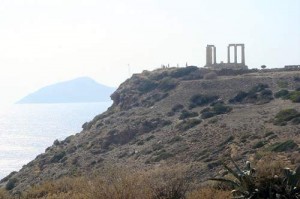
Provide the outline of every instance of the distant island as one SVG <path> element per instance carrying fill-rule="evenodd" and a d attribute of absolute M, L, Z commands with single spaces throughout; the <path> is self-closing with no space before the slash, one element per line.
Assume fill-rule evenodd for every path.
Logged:
<path fill-rule="evenodd" d="M 115 90 L 115 88 L 110 87 L 100 84 L 94 80 L 88 77 L 81 77 L 72 80 L 58 83 L 44 87 L 35 92 L 28 95 L 23 98 L 17 102 L 18 104 L 35 103 L 66 103 L 87 102 L 97 102 L 108 101 L 110 100 L 110 96 Z"/>

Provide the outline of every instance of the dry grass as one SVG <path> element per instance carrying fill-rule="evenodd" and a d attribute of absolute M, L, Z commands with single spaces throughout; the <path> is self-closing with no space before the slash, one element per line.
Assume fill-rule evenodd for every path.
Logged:
<path fill-rule="evenodd" d="M 207 199 L 212 198 L 221 198 L 226 199 L 228 194 L 227 192 L 211 188 L 192 190 L 191 186 L 192 182 L 186 179 L 186 168 L 181 166 L 172 168 L 167 167 L 154 169 L 147 171 L 137 171 L 121 168 L 108 168 L 101 171 L 91 177 L 67 177 L 54 181 L 46 182 L 40 185 L 33 186 L 21 194 L 10 198 L 33 199 L 115 199 L 190 199 L 203 198 Z M 3 190 L 0 193 L 0 199 L 10 199 L 8 193 Z"/>
<path fill-rule="evenodd" d="M 230 191 L 216 190 L 218 189 L 208 188 L 200 188 L 200 189 L 193 191 L 188 194 L 187 199 L 231 199 L 231 193 Z"/>
<path fill-rule="evenodd" d="M 106 176 L 100 176 L 88 178 L 86 177 L 69 178 L 65 178 L 52 182 L 47 182 L 41 185 L 32 188 L 28 190 L 28 192 L 24 198 L 27 199 L 36 199 L 40 198 L 47 199 L 70 199 L 68 198 L 77 199 L 134 199 L 143 198 L 148 199 L 150 195 L 151 191 L 145 184 L 145 180 L 143 180 L 141 175 L 123 172 L 119 171 L 112 170 L 107 171 Z"/>
<path fill-rule="evenodd" d="M 183 177 L 183 172 L 178 169 L 155 169 L 155 170 L 139 172 L 125 169 L 122 170 L 117 168 L 110 168 L 104 170 L 93 177 L 85 177 L 68 178 L 68 177 L 57 180 L 53 182 L 49 182 L 33 187 L 26 191 L 27 193 L 22 196 L 25 199 L 65 199 L 69 198 L 76 199 L 164 199 L 171 198 L 178 199 L 185 198 L 186 192 L 188 191 L 189 183 Z"/>
<path fill-rule="evenodd" d="M 283 172 L 282 171 L 283 168 L 288 167 L 293 168 L 292 164 L 291 163 L 286 156 L 283 155 L 279 156 L 273 153 L 269 153 L 264 156 L 257 162 L 255 163 L 256 173 L 257 176 L 262 179 L 265 178 L 271 178 L 275 176 L 273 175 L 278 175 Z"/>
<path fill-rule="evenodd" d="M 11 199 L 15 198 L 28 199 L 115 199 L 203 199 L 227 199 L 231 198 L 231 191 L 223 190 L 213 184 L 208 184 L 204 187 L 194 188 L 198 186 L 191 180 L 186 178 L 188 169 L 188 166 L 180 166 L 176 165 L 173 167 L 160 167 L 146 171 L 136 171 L 133 169 L 112 167 L 106 168 L 91 176 L 81 177 L 67 177 L 54 181 L 47 182 L 30 188 L 22 193 L 21 196 L 10 197 L 4 190 L 0 190 L 0 199 Z M 289 166 L 286 157 L 282 156 L 276 158 L 271 153 L 256 162 L 256 174 L 259 180 L 270 179 L 281 171 L 284 166 Z"/>
<path fill-rule="evenodd" d="M 136 199 L 140 198 L 151 199 L 151 191 L 148 185 L 147 180 L 144 173 L 140 172 L 131 171 L 126 169 L 121 170 L 117 168 L 108 168 L 110 169 L 105 169 L 105 171 L 98 175 L 99 177 L 94 178 L 91 182 L 90 194 L 90 198 L 95 199 L 109 198 L 114 199 L 112 198 L 121 199 Z"/>
<path fill-rule="evenodd" d="M 189 181 L 185 178 L 186 174 L 187 168 L 183 166 L 177 166 L 169 168 L 171 167 L 158 168 L 147 172 L 146 176 L 149 181 L 147 182 L 149 183 L 152 194 L 151 198 L 156 199 L 164 199 L 171 198 L 178 199 L 185 198 L 186 194 L 190 187 L 189 187 L 191 182 Z"/>
<path fill-rule="evenodd" d="M 58 181 L 47 182 L 41 185 L 38 185 L 33 187 L 28 190 L 23 194 L 22 195 L 24 199 L 34 199 L 38 198 L 57 199 L 65 199 L 69 198 L 80 199 L 87 199 L 88 197 L 87 193 L 91 192 L 90 191 L 89 181 L 88 181 L 84 178 L 79 177 L 75 178 L 66 178 L 68 177 L 57 180 Z"/>
<path fill-rule="evenodd" d="M 22 199 L 104 199 L 203 199 L 227 199 L 231 198 L 231 192 L 209 183 L 204 187 L 194 188 L 198 186 L 191 180 L 186 178 L 188 167 L 178 166 L 171 167 L 161 167 L 146 171 L 136 171 L 133 169 L 118 168 L 116 167 L 103 169 L 93 176 L 79 177 L 67 177 L 54 181 L 47 182 L 30 188 L 25 191 L 20 195 L 10 196 L 5 190 L 0 190 L 0 199 L 13 199 L 17 198 Z M 276 158 L 271 154 L 264 157 L 256 163 L 258 184 L 268 179 L 272 179 L 274 175 L 278 175 L 284 166 L 288 166 L 286 157 L 282 156 Z"/>
<path fill-rule="evenodd" d="M 6 191 L 2 189 L 0 189 L 0 199 L 12 199 L 12 198 L 7 191 Z"/>

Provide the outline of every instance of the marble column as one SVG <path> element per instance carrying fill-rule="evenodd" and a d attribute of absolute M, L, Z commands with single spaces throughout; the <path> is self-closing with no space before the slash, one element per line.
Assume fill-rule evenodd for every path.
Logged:
<path fill-rule="evenodd" d="M 208 66 L 212 64 L 212 62 L 211 64 L 212 60 L 211 51 L 212 53 L 211 48 L 209 45 L 207 45 L 206 50 L 206 65 Z"/>
<path fill-rule="evenodd" d="M 227 50 L 227 63 L 230 63 L 230 47 L 232 46 L 228 45 Z"/>
<path fill-rule="evenodd" d="M 244 44 L 241 45 L 242 49 L 242 53 L 241 51 L 242 57 L 242 64 L 245 65 L 245 48 Z"/>
<path fill-rule="evenodd" d="M 214 52 L 214 64 L 216 64 L 216 48 L 217 47 L 213 46 Z"/>
<path fill-rule="evenodd" d="M 234 63 L 237 64 L 237 45 L 234 45 Z"/>

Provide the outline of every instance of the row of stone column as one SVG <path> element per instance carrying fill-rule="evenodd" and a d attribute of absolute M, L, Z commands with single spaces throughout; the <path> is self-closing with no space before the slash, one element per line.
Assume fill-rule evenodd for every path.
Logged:
<path fill-rule="evenodd" d="M 231 56 L 230 55 L 231 50 L 230 52 L 231 47 L 235 48 L 234 49 L 234 62 L 232 62 L 236 64 L 238 63 L 237 58 L 237 48 L 240 47 L 241 47 L 241 64 L 245 65 L 245 48 L 244 44 L 229 44 L 228 47 L 228 61 L 226 62 L 231 63 L 232 63 L 230 59 Z"/>
<path fill-rule="evenodd" d="M 238 64 L 237 55 L 237 51 L 238 47 L 241 47 L 241 60 L 240 64 L 245 65 L 245 45 L 243 44 L 229 44 L 227 49 L 228 53 L 227 55 L 228 57 L 227 63 L 230 64 Z M 206 66 L 209 66 L 217 64 L 216 59 L 216 47 L 213 45 L 207 45 L 206 50 Z M 232 46 L 234 49 L 234 62 L 231 62 L 231 57 L 230 55 Z"/>
<path fill-rule="evenodd" d="M 206 65 L 208 66 L 214 64 L 216 64 L 216 47 L 213 45 L 207 45 L 206 50 Z"/>

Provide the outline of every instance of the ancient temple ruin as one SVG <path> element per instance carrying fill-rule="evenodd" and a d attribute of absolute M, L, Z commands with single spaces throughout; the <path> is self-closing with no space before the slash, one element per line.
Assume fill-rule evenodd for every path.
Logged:
<path fill-rule="evenodd" d="M 216 47 L 213 45 L 207 45 L 206 50 L 206 63 L 205 67 L 211 68 L 214 69 L 225 69 L 223 68 L 230 69 L 248 69 L 248 68 L 245 64 L 245 45 L 243 44 L 229 44 L 227 48 L 227 63 L 221 62 L 222 63 L 217 63 L 216 58 Z M 240 49 L 240 61 L 238 61 L 238 49 Z M 231 58 L 231 54 L 233 48 L 233 58 L 234 60 L 232 62 Z"/>

